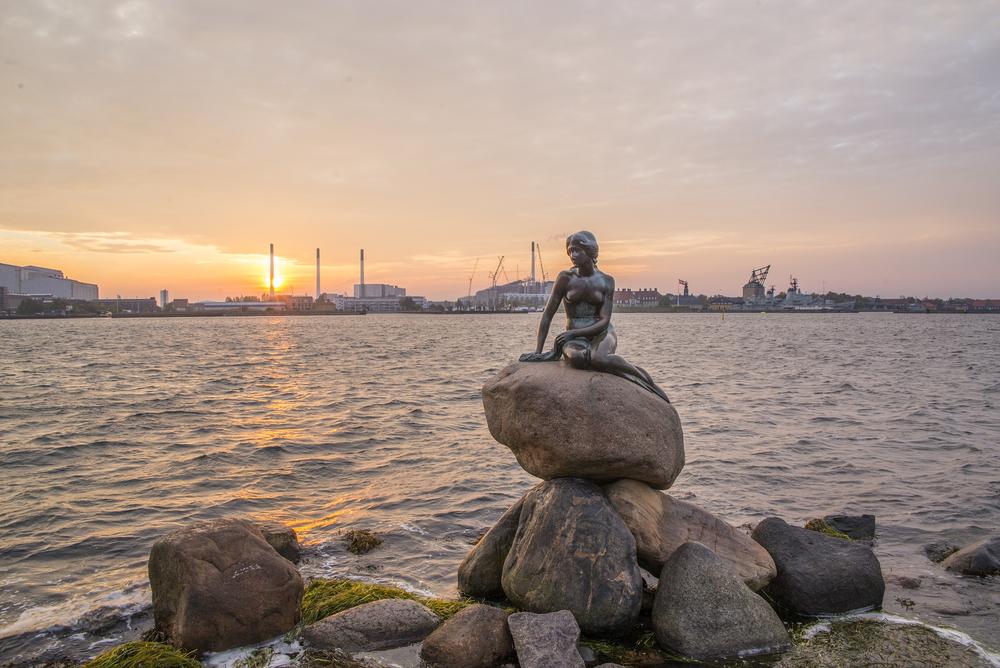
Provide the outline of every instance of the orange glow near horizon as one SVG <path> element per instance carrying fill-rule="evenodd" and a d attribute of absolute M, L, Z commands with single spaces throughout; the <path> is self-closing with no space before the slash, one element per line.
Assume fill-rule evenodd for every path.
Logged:
<path fill-rule="evenodd" d="M 278 290 L 284 283 L 284 277 L 281 275 L 279 257 L 274 257 L 274 270 L 273 289 Z M 267 290 L 270 286 L 270 272 L 268 264 L 269 259 L 265 258 L 265 264 L 263 276 L 263 288 Z"/>

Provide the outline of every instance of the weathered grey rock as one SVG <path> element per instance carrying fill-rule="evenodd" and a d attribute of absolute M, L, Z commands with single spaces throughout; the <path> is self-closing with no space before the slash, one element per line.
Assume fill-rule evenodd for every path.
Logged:
<path fill-rule="evenodd" d="M 653 573 L 660 573 L 665 563 L 680 545 L 689 541 L 697 541 L 707 546 L 736 572 L 752 590 L 758 590 L 767 584 L 776 574 L 774 561 L 765 549 L 746 534 L 701 508 L 658 491 L 639 481 L 624 479 L 606 486 L 604 492 L 635 538 L 639 563 Z"/>
<path fill-rule="evenodd" d="M 424 640 L 420 655 L 428 663 L 445 668 L 491 668 L 514 656 L 513 642 L 507 623 L 507 612 L 498 608 L 479 604 L 466 607 L 439 627 Z"/>
<path fill-rule="evenodd" d="M 301 556 L 301 551 L 295 530 L 280 524 L 263 524 L 258 526 L 266 541 L 283 557 L 294 563 L 299 563 Z"/>
<path fill-rule="evenodd" d="M 287 632 L 299 621 L 303 582 L 294 566 L 276 553 L 253 523 L 242 520 L 229 519 L 212 521 L 175 531 L 160 539 L 153 545 L 148 563 L 156 629 L 166 635 L 174 645 L 185 650 L 198 652 L 217 651 L 256 643 Z"/>
<path fill-rule="evenodd" d="M 495 439 L 512 450 L 519 464 L 529 473 L 540 478 L 577 477 L 598 481 L 632 478 L 644 481 L 658 488 L 668 488 L 684 466 L 683 436 L 679 419 L 672 405 L 636 384 L 611 374 L 575 369 L 559 363 L 515 363 L 505 368 L 483 386 L 483 400 L 488 426 Z"/>
<path fill-rule="evenodd" d="M 837 515 L 827 515 L 823 518 L 831 527 L 855 540 L 874 540 L 876 533 L 876 520 L 875 515 L 870 514 L 854 515 L 855 516 L 839 514 Z"/>
<path fill-rule="evenodd" d="M 625 667 L 620 664 L 614 663 L 604 663 L 594 667 L 597 668 L 623 668 Z"/>
<path fill-rule="evenodd" d="M 505 512 L 496 523 L 468 553 L 458 568 L 458 590 L 464 595 L 476 598 L 494 598 L 503 596 L 501 577 L 504 562 L 516 533 L 523 501 L 523 496 Z"/>
<path fill-rule="evenodd" d="M 992 575 L 1000 573 L 1000 536 L 988 538 L 967 546 L 950 555 L 940 563 L 947 570 L 965 575 L 978 576 Z"/>
<path fill-rule="evenodd" d="M 659 582 L 659 578 L 640 566 L 640 574 L 643 590 L 641 611 L 640 615 L 647 616 L 651 613 Z"/>
<path fill-rule="evenodd" d="M 936 563 L 940 563 L 949 556 L 959 550 L 959 546 L 947 541 L 941 541 L 933 542 L 924 546 L 924 551 L 930 561 Z"/>
<path fill-rule="evenodd" d="M 729 566 L 707 547 L 698 542 L 686 542 L 675 551 L 663 569 L 653 609 L 652 620 L 657 639 L 661 646 L 671 648 L 685 656 L 697 659 L 708 659 L 774 653 L 790 647 L 790 638 L 780 619 L 767 602 L 748 588 Z"/>
<path fill-rule="evenodd" d="M 759 523 L 751 536 L 770 553 L 777 567 L 777 575 L 764 590 L 769 597 L 794 614 L 812 616 L 840 613 L 882 606 L 885 585 L 878 560 L 870 548 L 863 543 L 834 538 L 820 533 L 789 525 L 779 518 L 769 518 Z"/>
<path fill-rule="evenodd" d="M 520 668 L 585 668 L 585 664 L 577 649 L 580 629 L 572 613 L 564 610 L 545 614 L 538 614 L 526 612 L 512 614 L 508 618 L 508 624 L 513 640 Z"/>
<path fill-rule="evenodd" d="M 302 637 L 313 646 L 325 649 L 340 649 L 350 652 L 373 651 L 400 647 L 422 641 L 439 626 L 440 620 L 431 610 L 413 600 L 401 599 L 384 599 L 360 605 L 317 621 L 303 629 Z"/>
<path fill-rule="evenodd" d="M 642 598 L 642 585 L 635 553 L 635 541 L 598 486 L 586 480 L 566 478 L 543 482 L 525 496 L 518 529 L 503 568 L 502 587 L 507 596 L 519 609 L 540 613 L 569 610 L 585 632 L 593 634 L 614 634 L 628 630 L 639 616 Z"/>
<path fill-rule="evenodd" d="M 584 663 L 588 668 L 598 665 L 599 661 L 597 654 L 592 648 L 585 644 L 577 642 L 577 651 Z"/>

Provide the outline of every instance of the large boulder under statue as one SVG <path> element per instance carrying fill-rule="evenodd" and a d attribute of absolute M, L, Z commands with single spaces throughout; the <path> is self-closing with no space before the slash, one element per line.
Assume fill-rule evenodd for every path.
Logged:
<path fill-rule="evenodd" d="M 503 567 L 502 587 L 509 600 L 519 609 L 537 613 L 545 613 L 569 610 L 585 633 L 617 635 L 630 629 L 640 614 L 643 590 L 636 554 L 635 539 L 596 484 L 582 479 L 564 478 L 541 483 L 524 497 L 518 528 Z"/>
<path fill-rule="evenodd" d="M 286 633 L 299 621 L 303 582 L 296 568 L 267 542 L 257 526 L 245 520 L 229 519 L 208 522 L 176 531 L 160 539 L 153 545 L 148 564 L 156 629 L 167 636 L 175 646 L 187 651 L 206 652 L 253 644 Z"/>
<path fill-rule="evenodd" d="M 483 400 L 488 426 L 494 438 L 511 449 L 520 465 L 530 474 L 546 480 L 563 477 L 577 477 L 607 483 L 622 478 L 640 480 L 660 489 L 667 489 L 684 466 L 683 434 L 676 410 L 660 397 L 635 383 L 611 374 L 575 369 L 558 362 L 527 362 L 509 365 L 483 386 Z"/>

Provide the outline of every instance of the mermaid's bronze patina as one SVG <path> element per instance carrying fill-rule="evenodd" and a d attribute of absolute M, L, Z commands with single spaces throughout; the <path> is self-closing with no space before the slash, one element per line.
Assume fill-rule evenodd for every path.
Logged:
<path fill-rule="evenodd" d="M 639 384 L 669 402 L 666 394 L 653 381 L 647 372 L 616 355 L 617 337 L 611 322 L 615 288 L 614 278 L 597 269 L 598 245 L 594 234 L 581 230 L 566 239 L 567 252 L 574 266 L 559 273 L 539 326 L 536 350 L 521 356 L 519 360 L 532 362 L 564 360 L 573 367 L 614 374 Z M 564 306 L 567 317 L 567 329 L 555 336 L 555 345 L 551 351 L 542 353 L 552 320 L 561 302 Z"/>

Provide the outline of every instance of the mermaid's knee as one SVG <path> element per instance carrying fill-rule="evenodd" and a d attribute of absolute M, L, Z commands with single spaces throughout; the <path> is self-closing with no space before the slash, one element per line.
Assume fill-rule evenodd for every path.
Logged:
<path fill-rule="evenodd" d="M 588 346 L 569 344 L 564 348 L 563 353 L 568 364 L 573 367 L 579 369 L 585 369 L 589 367 L 590 363 L 590 351 Z"/>

